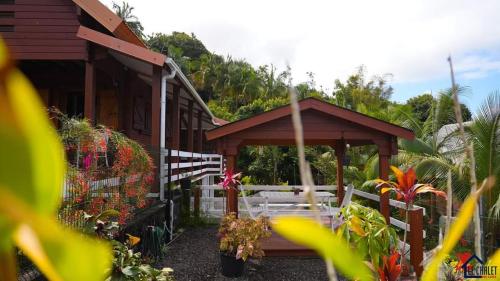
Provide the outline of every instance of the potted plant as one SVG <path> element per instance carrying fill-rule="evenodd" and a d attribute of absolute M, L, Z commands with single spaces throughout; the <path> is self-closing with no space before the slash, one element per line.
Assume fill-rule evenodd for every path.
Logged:
<path fill-rule="evenodd" d="M 219 230 L 220 244 L 220 253 L 222 270 L 222 274 L 227 277 L 238 277 L 243 274 L 245 261 L 250 257 L 259 258 L 263 257 L 264 253 L 261 247 L 260 239 L 270 237 L 271 233 L 268 229 L 268 219 L 260 217 L 255 220 L 250 218 L 236 218 L 235 213 L 231 213 L 222 218 Z"/>

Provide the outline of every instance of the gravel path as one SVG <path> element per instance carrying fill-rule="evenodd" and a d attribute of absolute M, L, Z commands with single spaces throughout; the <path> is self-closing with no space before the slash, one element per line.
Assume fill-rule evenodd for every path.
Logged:
<path fill-rule="evenodd" d="M 222 276 L 220 272 L 220 265 L 218 249 L 218 242 L 216 237 L 217 229 L 216 225 L 208 227 L 189 229 L 176 240 L 169 245 L 165 259 L 164 266 L 173 268 L 176 281 L 218 280 L 222 281 L 227 280 L 292 280 L 327 280 L 325 265 L 321 259 L 308 257 L 264 257 L 262 261 L 258 262 L 254 261 L 247 261 L 244 274 L 241 278 L 233 279 Z"/>

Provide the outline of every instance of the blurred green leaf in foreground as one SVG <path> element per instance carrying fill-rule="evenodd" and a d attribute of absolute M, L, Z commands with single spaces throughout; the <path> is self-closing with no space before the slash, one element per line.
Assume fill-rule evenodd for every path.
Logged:
<path fill-rule="evenodd" d="M 56 221 L 56 212 L 63 196 L 62 191 L 66 164 L 62 145 L 34 89 L 21 72 L 14 68 L 6 47 L 0 39 L 0 214 L 0 280 L 17 280 L 14 250 L 16 245 L 29 257 L 49 280 L 68 280 L 83 281 L 104 280 L 111 265 L 111 251 L 108 245 L 65 228 Z"/>

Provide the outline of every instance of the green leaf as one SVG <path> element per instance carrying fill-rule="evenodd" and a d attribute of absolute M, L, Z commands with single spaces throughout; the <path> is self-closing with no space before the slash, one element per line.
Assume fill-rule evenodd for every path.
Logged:
<path fill-rule="evenodd" d="M 18 70 L 10 69 L 6 63 L 5 47 L 0 40 L 0 192 L 0 255 L 14 248 L 13 241 L 25 253 L 50 280 L 59 280 L 92 281 L 103 280 L 111 262 L 110 249 L 104 244 L 96 240 L 86 238 L 82 235 L 64 228 L 56 222 L 55 215 L 61 201 L 64 176 L 66 164 L 62 145 L 44 110 L 43 106 L 31 84 Z M 6 265 L 1 263 L 0 270 L 5 270 Z"/>
<path fill-rule="evenodd" d="M 278 217 L 273 224 L 273 229 L 281 235 L 295 243 L 300 244 L 315 250 L 326 260 L 331 260 L 336 268 L 345 275 L 351 278 L 361 280 L 373 280 L 373 276 L 361 257 L 357 255 L 355 251 L 350 248 L 349 244 L 342 239 L 342 237 L 336 235 L 329 230 L 312 219 L 301 217 Z"/>

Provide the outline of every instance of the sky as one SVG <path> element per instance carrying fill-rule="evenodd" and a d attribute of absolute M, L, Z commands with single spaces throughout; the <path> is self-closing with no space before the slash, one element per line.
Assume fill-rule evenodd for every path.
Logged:
<path fill-rule="evenodd" d="M 469 89 L 461 98 L 474 111 L 485 99 L 488 94 L 500 88 L 500 25 L 498 21 L 499 1 L 432 0 L 410 1 L 393 0 L 363 1 L 310 0 L 306 1 L 258 0 L 249 1 L 233 0 L 128 0 L 144 27 L 147 35 L 156 32 L 168 33 L 179 31 L 195 34 L 209 50 L 218 54 L 244 59 L 253 65 L 272 64 L 282 71 L 289 64 L 296 84 L 307 80 L 307 72 L 314 73 L 317 86 L 321 86 L 331 92 L 335 79 L 344 80 L 362 64 L 366 67 L 369 76 L 391 74 L 390 82 L 394 89 L 393 100 L 403 102 L 412 97 L 426 92 L 437 93 L 442 89 L 450 87 L 450 71 L 447 56 L 452 55 L 457 83 Z M 112 0 L 100 0 L 111 7 Z"/>

